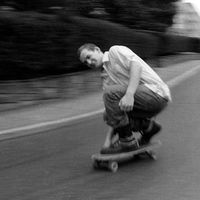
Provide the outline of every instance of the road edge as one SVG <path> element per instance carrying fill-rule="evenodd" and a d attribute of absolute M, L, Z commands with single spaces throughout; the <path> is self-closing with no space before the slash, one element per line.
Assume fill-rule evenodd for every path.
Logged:
<path fill-rule="evenodd" d="M 79 115 L 74 116 L 72 117 L 68 117 L 56 120 L 49 121 L 21 127 L 4 130 L 0 131 L 0 141 L 2 140 L 11 139 L 16 137 L 25 136 L 33 134 L 39 133 L 60 127 L 65 126 L 72 125 L 80 122 L 87 118 L 87 119 L 97 117 L 102 114 L 104 109 L 103 108 L 98 110 L 97 110 Z M 172 88 L 178 85 L 182 82 L 190 78 L 196 74 L 200 72 L 200 66 L 198 65 L 190 69 L 175 77 L 166 82 L 169 87 Z"/>

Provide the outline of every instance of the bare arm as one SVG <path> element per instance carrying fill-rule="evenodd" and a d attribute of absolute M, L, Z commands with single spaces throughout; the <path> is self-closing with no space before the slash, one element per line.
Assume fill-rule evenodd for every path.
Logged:
<path fill-rule="evenodd" d="M 130 77 L 129 82 L 126 93 L 122 99 L 120 100 L 119 105 L 121 109 L 121 110 L 126 111 L 131 111 L 133 109 L 134 101 L 134 95 L 136 91 L 140 81 L 141 76 L 141 72 L 142 70 L 140 65 L 133 63 L 131 63 L 130 70 Z"/>

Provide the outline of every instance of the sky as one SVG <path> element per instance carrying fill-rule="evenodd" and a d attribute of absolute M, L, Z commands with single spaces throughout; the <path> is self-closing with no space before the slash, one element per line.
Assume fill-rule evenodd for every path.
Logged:
<path fill-rule="evenodd" d="M 183 2 L 188 2 L 192 3 L 194 7 L 199 14 L 200 16 L 200 0 L 183 0 Z"/>

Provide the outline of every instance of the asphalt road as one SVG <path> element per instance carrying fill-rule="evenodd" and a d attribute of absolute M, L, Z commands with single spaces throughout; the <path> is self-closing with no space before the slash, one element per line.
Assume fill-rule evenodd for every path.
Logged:
<path fill-rule="evenodd" d="M 157 118 L 163 126 L 163 131 L 158 137 L 163 143 L 162 147 L 157 150 L 158 160 L 154 161 L 148 159 L 144 159 L 121 165 L 117 173 L 113 173 L 106 171 L 97 171 L 93 170 L 90 158 L 91 154 L 98 151 L 104 139 L 106 128 L 100 116 L 65 127 L 34 135 L 7 140 L 0 142 L 0 199 L 5 200 L 93 200 L 130 200 L 134 199 L 143 200 L 169 200 L 173 199 L 180 200 L 198 200 L 200 195 L 200 125 L 200 92 L 199 88 L 200 82 L 200 74 L 197 74 L 193 77 L 172 89 L 173 103 Z"/>

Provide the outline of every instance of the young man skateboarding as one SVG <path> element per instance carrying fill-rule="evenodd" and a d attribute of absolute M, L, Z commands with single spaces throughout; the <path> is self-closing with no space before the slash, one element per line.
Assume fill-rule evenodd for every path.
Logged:
<path fill-rule="evenodd" d="M 104 54 L 99 47 L 94 44 L 87 43 L 81 46 L 78 50 L 78 55 L 81 62 L 93 69 L 101 69 L 103 82 L 103 99 L 105 107 L 104 119 L 110 128 L 107 138 L 103 147 L 100 153 L 107 154 L 118 153 L 131 151 L 137 149 L 141 145 L 147 145 L 153 136 L 157 134 L 161 129 L 161 125 L 151 119 L 163 110 L 171 99 L 170 91 L 168 87 L 154 71 L 151 67 L 132 51 L 128 47 L 122 46 L 113 46 L 107 51 Z M 131 130 L 141 132 L 141 138 L 137 142 Z M 119 142 L 115 144 L 111 142 L 113 135 L 118 135 Z"/>

